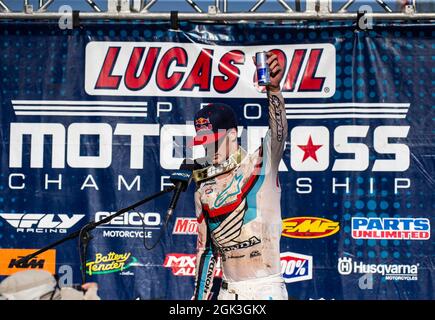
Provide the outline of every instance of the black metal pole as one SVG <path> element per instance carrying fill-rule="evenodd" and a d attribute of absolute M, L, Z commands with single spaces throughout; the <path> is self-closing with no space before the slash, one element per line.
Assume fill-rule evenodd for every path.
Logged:
<path fill-rule="evenodd" d="M 78 231 L 76 231 L 59 240 L 48 245 L 43 248 L 36 251 L 22 258 L 17 261 L 18 264 L 26 263 L 31 259 L 44 252 L 66 241 L 77 237 L 81 234 L 89 237 L 85 241 L 90 241 L 89 231 L 93 229 L 102 224 L 106 223 L 110 221 L 116 217 L 124 213 L 134 209 L 139 206 L 156 198 L 172 191 L 176 188 L 174 185 L 163 190 L 141 200 L 135 203 L 128 207 L 122 209 L 118 211 L 114 214 L 103 219 L 97 222 L 94 221 L 87 224 Z M 82 272 L 86 273 L 85 272 L 85 258 L 87 257 L 82 257 Z M 82 273 L 82 280 L 85 281 L 85 277 Z"/>

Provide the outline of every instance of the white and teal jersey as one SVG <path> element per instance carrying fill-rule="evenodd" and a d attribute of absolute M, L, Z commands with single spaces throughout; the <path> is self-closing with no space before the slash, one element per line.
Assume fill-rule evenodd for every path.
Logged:
<path fill-rule="evenodd" d="M 200 183 L 195 194 L 195 206 L 199 225 L 198 232 L 195 299 L 208 299 L 213 280 L 213 275 L 217 257 L 221 256 L 223 275 L 224 279 L 231 281 L 241 281 L 265 277 L 280 273 L 280 252 L 279 247 L 282 227 L 280 203 L 281 193 L 278 177 L 278 169 L 287 135 L 287 124 L 283 99 L 281 93 L 270 93 L 269 98 L 269 129 L 260 148 L 250 155 L 245 154 L 240 164 L 230 172 L 205 181 Z"/>

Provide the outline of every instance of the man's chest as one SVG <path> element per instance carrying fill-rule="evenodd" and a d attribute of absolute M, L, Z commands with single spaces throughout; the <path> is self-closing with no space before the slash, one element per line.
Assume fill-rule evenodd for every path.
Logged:
<path fill-rule="evenodd" d="M 236 208 L 241 203 L 255 183 L 257 177 L 253 163 L 247 161 L 224 176 L 220 176 L 209 180 L 202 183 L 200 187 L 201 203 L 206 212 L 213 217 L 215 213 L 219 214 L 224 212 L 228 213 Z"/>

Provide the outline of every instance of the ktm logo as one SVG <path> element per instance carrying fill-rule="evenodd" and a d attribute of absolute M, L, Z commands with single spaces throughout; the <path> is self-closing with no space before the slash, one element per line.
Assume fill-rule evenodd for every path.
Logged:
<path fill-rule="evenodd" d="M 324 218 L 312 217 L 295 217 L 293 218 L 288 218 L 283 220 L 283 228 L 282 235 L 286 237 L 293 238 L 312 239 L 316 238 L 320 238 L 330 236 L 338 232 L 340 228 L 338 222 L 332 221 Z"/>
<path fill-rule="evenodd" d="M 53 274 L 55 273 L 56 259 L 55 260 L 56 250 L 52 249 L 42 253 L 26 262 L 21 262 L 20 259 L 36 251 L 36 249 L 0 249 L 0 275 L 10 275 L 19 271 L 28 270 L 45 270 Z"/>
<path fill-rule="evenodd" d="M 38 261 L 38 257 L 33 258 L 35 259 L 30 260 L 27 262 L 21 262 L 20 264 L 20 259 L 24 257 L 20 257 L 11 260 L 8 267 L 11 268 L 30 269 L 43 269 L 45 263 L 45 259 L 39 259 Z"/>

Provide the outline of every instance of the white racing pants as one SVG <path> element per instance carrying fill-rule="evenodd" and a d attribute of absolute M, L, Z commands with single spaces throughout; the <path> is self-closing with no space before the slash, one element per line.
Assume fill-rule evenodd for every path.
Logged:
<path fill-rule="evenodd" d="M 281 274 L 255 279 L 233 282 L 228 282 L 223 280 L 218 297 L 218 300 L 288 300 L 288 295 L 285 284 L 281 275 Z"/>

